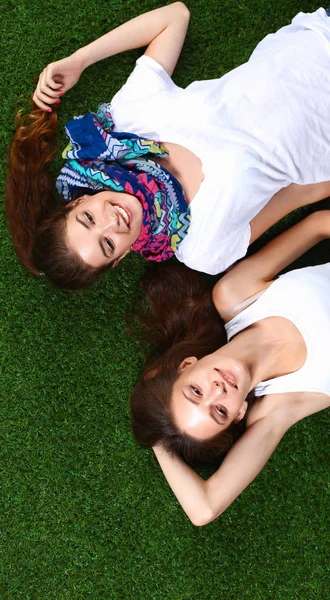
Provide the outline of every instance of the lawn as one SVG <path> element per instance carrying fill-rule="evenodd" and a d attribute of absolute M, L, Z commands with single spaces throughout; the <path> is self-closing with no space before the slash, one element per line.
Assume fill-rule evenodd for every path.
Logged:
<path fill-rule="evenodd" d="M 145 348 L 129 336 L 125 323 L 144 267 L 143 259 L 132 254 L 96 288 L 82 294 L 55 290 L 42 279 L 34 279 L 22 270 L 15 256 L 2 209 L 1 214 L 1 361 L 0 448 L 1 489 L 0 500 L 0 600 L 267 600 L 328 600 L 330 587 L 329 516 L 330 491 L 329 458 L 329 410 L 313 416 L 291 429 L 259 477 L 217 521 L 198 529 L 190 523 L 168 487 L 151 453 L 137 447 L 130 431 L 129 394 L 143 367 Z M 13 120 L 17 107 L 32 93 L 38 74 L 47 63 L 64 56 L 130 18 L 160 5 L 155 0 L 47 0 L 1 0 L 1 46 L 2 66 L 0 74 L 1 199 L 4 195 L 7 148 L 13 133 Z M 311 12 L 319 5 L 308 0 L 186 0 L 191 12 L 191 26 L 173 79 L 182 87 L 197 79 L 218 77 L 247 60 L 259 39 L 287 23 L 300 10 Z M 60 112 L 60 129 L 64 145 L 63 126 L 72 115 L 96 108 L 98 102 L 108 100 L 124 82 L 140 53 L 136 51 L 117 56 L 90 68 L 63 100 Z M 329 256 L 326 244 L 316 253 L 309 254 L 303 261 L 323 261 Z M 58 159 L 54 173 L 62 162 Z"/>

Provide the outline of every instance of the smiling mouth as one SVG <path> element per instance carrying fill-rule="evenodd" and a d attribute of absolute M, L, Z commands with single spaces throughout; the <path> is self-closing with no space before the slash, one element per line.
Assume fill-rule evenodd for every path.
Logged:
<path fill-rule="evenodd" d="M 236 389 L 238 389 L 237 383 L 235 378 L 231 373 L 225 372 L 217 368 L 215 368 L 215 369 L 223 379 L 225 381 L 232 387 Z"/>
<path fill-rule="evenodd" d="M 131 223 L 131 219 L 129 214 L 123 207 L 119 205 L 115 205 L 116 209 L 120 216 L 123 220 L 127 227 L 130 229 Z"/>

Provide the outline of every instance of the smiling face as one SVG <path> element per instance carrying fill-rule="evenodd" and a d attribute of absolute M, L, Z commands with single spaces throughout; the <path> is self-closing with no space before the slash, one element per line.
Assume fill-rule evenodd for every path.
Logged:
<path fill-rule="evenodd" d="M 171 408 L 174 420 L 180 430 L 198 439 L 208 439 L 224 431 L 231 423 L 240 421 L 244 416 L 248 406 L 246 398 L 250 390 L 251 379 L 248 371 L 242 363 L 231 357 L 216 352 L 198 360 L 194 357 L 186 358 L 179 367 L 180 374 L 173 387 L 173 391 Z"/>
<path fill-rule="evenodd" d="M 143 209 L 138 199 L 133 195 L 109 191 L 101 192 L 92 196 L 84 196 L 76 201 L 76 205 L 68 212 L 66 227 L 66 237 L 67 245 L 81 257 L 85 263 L 93 267 L 102 267 L 114 261 L 114 267 L 129 251 L 132 245 L 138 237 L 141 229 Z"/>

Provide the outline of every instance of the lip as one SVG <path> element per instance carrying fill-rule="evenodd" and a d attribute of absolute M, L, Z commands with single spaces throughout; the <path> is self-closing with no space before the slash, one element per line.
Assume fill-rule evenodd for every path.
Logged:
<path fill-rule="evenodd" d="M 216 371 L 229 386 L 235 389 L 238 389 L 237 382 L 237 381 L 235 377 L 232 373 L 228 371 L 224 371 L 220 369 L 216 368 L 215 369 Z"/>
<path fill-rule="evenodd" d="M 122 214 L 121 214 L 119 210 L 118 212 L 120 218 L 128 229 L 130 230 L 132 226 L 133 217 L 131 211 L 125 206 L 121 204 L 113 203 L 112 202 L 112 206 L 117 207 L 124 211 L 126 213 L 128 221 L 128 224 Z"/>

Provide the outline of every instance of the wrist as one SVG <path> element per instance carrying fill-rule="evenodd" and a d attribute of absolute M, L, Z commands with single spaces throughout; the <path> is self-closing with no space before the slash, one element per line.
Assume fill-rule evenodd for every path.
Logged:
<path fill-rule="evenodd" d="M 94 62 L 92 60 L 91 62 L 91 57 L 89 56 L 88 49 L 87 51 L 88 46 L 86 46 L 81 48 L 71 55 L 72 59 L 81 67 L 81 72 L 82 72 L 89 66 Z"/>

